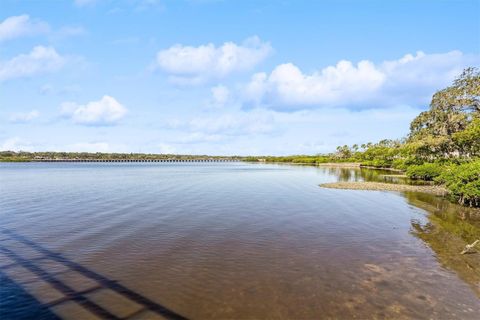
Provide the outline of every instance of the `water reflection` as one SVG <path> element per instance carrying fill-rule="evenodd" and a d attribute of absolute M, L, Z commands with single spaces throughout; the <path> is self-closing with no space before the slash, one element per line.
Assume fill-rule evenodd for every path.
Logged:
<path fill-rule="evenodd" d="M 131 291 L 186 318 L 199 319 L 228 319 L 403 318 L 451 318 L 476 319 L 480 311 L 480 301 L 472 288 L 476 280 L 473 272 L 451 262 L 459 257 L 455 247 L 476 233 L 451 230 L 435 221 L 437 215 L 455 226 L 464 222 L 477 227 L 477 214 L 466 210 L 457 221 L 444 212 L 457 212 L 456 208 L 438 198 L 416 194 L 341 190 L 318 188 L 318 184 L 339 179 L 362 180 L 384 179 L 380 171 L 252 164 L 146 164 L 0 164 L 0 220 L 1 226 L 27 238 L 78 266 L 119 284 Z M 72 272 L 56 259 L 42 259 L 34 249 L 7 238 L 0 238 L 1 245 L 67 284 L 85 293 L 90 300 L 120 318 L 139 317 L 142 303 L 128 303 L 113 292 L 89 293 L 91 282 L 79 280 L 85 273 Z M 8 256 L 0 254 L 0 270 L 34 295 L 40 293 L 39 298 L 61 317 L 80 318 L 80 310 L 70 303 L 63 293 L 36 287 L 35 275 L 27 268 L 13 268 Z M 476 269 L 477 253 L 463 259 Z M 437 230 L 448 230 L 438 239 Z M 451 238 L 461 242 L 443 241 Z"/>
<path fill-rule="evenodd" d="M 415 193 L 405 193 L 409 203 L 417 207 L 422 208 L 428 212 L 428 222 L 423 223 L 417 220 L 412 220 L 412 233 L 427 243 L 434 251 L 437 257 L 444 267 L 456 272 L 461 278 L 469 284 L 480 298 L 480 256 L 478 248 L 470 254 L 459 255 L 467 243 L 471 243 L 477 239 L 480 239 L 480 210 L 460 206 L 452 203 L 447 200 L 427 194 Z"/>
<path fill-rule="evenodd" d="M 399 172 L 386 170 L 375 170 L 367 168 L 352 168 L 332 167 L 324 168 L 330 175 L 338 177 L 338 181 L 347 182 L 360 182 L 367 181 L 378 182 L 393 183 L 397 184 L 399 183 L 403 184 L 418 185 L 427 185 L 432 184 L 432 182 L 410 179 L 403 174 Z"/>
<path fill-rule="evenodd" d="M 412 234 L 421 239 L 432 249 L 443 266 L 455 272 L 472 287 L 472 288 L 480 298 L 480 255 L 477 248 L 475 254 L 459 255 L 467 243 L 471 243 L 480 238 L 480 209 L 471 208 L 458 205 L 442 197 L 426 193 L 412 192 L 402 193 L 410 204 L 426 211 L 428 220 L 411 219 Z M 407 177 L 395 172 L 383 170 L 376 170 L 360 168 L 338 168 L 332 167 L 323 169 L 330 175 L 337 177 L 338 181 L 353 182 L 361 182 L 366 181 L 409 184 L 428 184 L 429 182 L 408 179 Z"/>
<path fill-rule="evenodd" d="M 456 272 L 462 279 L 468 283 L 480 298 L 480 255 L 477 248 L 475 254 L 459 255 L 467 243 L 471 243 L 480 238 L 480 210 L 461 206 L 451 202 L 447 199 L 432 194 L 413 192 L 402 193 L 411 205 L 424 209 L 427 213 L 428 220 L 424 222 L 418 219 L 411 219 L 412 234 L 421 239 L 433 249 L 444 267 Z M 327 168 L 328 174 L 338 177 L 338 181 L 367 181 L 393 183 L 422 184 L 429 183 L 409 179 L 406 177 L 392 171 L 349 168 Z"/>

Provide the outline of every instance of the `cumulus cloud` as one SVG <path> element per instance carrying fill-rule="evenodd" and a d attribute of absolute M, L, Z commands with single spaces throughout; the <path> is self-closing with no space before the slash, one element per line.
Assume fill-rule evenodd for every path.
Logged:
<path fill-rule="evenodd" d="M 408 54 L 398 60 L 386 61 L 378 64 L 365 60 L 355 64 L 349 61 L 343 60 L 336 64 L 310 74 L 304 74 L 296 65 L 289 63 L 278 65 L 270 74 L 264 73 L 255 73 L 244 89 L 245 100 L 250 103 L 261 104 L 280 109 L 300 109 L 308 107 L 329 107 L 344 106 L 360 108 L 370 107 L 388 107 L 402 105 L 417 105 L 427 103 L 433 92 L 447 85 L 467 66 L 480 64 L 480 56 L 466 55 L 458 51 L 453 51 L 448 53 L 438 54 L 426 54 L 418 51 L 415 55 Z"/>
<path fill-rule="evenodd" d="M 34 19 L 24 13 L 23 15 L 9 17 L 0 23 L 0 43 L 22 37 L 40 35 L 49 35 L 49 40 L 60 40 L 71 37 L 85 34 L 84 28 L 80 26 L 64 26 L 56 30 L 52 30 L 49 24 L 38 19 Z"/>
<path fill-rule="evenodd" d="M 9 120 L 10 122 L 15 123 L 25 123 L 33 120 L 39 117 L 40 115 L 40 113 L 36 110 L 32 110 L 32 111 L 24 113 L 14 113 L 10 115 Z"/>
<path fill-rule="evenodd" d="M 229 102 L 230 98 L 230 91 L 226 86 L 222 85 L 218 85 L 216 86 L 211 88 L 212 101 L 211 105 L 215 107 L 222 107 L 224 106 Z"/>
<path fill-rule="evenodd" d="M 127 114 L 127 109 L 113 97 L 106 95 L 99 100 L 90 102 L 84 105 L 80 105 L 73 102 L 66 102 L 61 105 L 61 113 L 63 116 L 71 118 L 75 123 L 89 125 L 110 125 L 115 124 L 123 118 Z"/>
<path fill-rule="evenodd" d="M 166 142 L 174 145 L 177 151 L 183 153 L 190 153 L 259 155 L 312 154 L 333 152 L 338 145 L 373 142 L 386 138 L 394 139 L 403 137 L 408 133 L 409 123 L 418 113 L 418 109 L 406 106 L 387 109 L 376 109 L 350 110 L 346 108 L 307 109 L 290 112 L 262 109 L 256 109 L 218 113 L 210 113 L 194 116 L 189 119 L 175 120 L 170 128 L 175 134 Z"/>
<path fill-rule="evenodd" d="M 257 36 L 246 39 L 242 44 L 238 44 L 231 42 L 227 42 L 218 47 L 211 43 L 195 47 L 178 44 L 164 50 L 158 51 L 156 59 L 156 67 L 167 73 L 171 81 L 180 84 L 195 84 L 202 83 L 213 78 L 222 78 L 232 73 L 250 70 L 266 58 L 272 51 L 270 44 L 262 41 Z"/>
<path fill-rule="evenodd" d="M 58 54 L 56 50 L 53 47 L 35 46 L 29 54 L 21 54 L 7 61 L 0 61 L 0 81 L 3 81 L 16 78 L 28 77 L 40 74 L 52 72 L 58 70 L 64 66 L 66 62 L 66 58 Z"/>
<path fill-rule="evenodd" d="M 44 22 L 36 20 L 32 20 L 28 15 L 21 15 L 17 16 L 12 16 L 7 18 L 0 23 L 0 42 L 11 40 L 16 38 L 49 32 L 50 28 L 48 24 Z"/>

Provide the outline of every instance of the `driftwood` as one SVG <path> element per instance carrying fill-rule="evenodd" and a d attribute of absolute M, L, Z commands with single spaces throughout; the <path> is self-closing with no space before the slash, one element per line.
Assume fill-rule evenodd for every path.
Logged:
<path fill-rule="evenodd" d="M 461 253 L 461 254 L 465 254 L 471 252 L 471 251 L 480 241 L 480 240 L 477 239 L 476 241 L 471 244 L 467 244 L 464 249 Z"/>

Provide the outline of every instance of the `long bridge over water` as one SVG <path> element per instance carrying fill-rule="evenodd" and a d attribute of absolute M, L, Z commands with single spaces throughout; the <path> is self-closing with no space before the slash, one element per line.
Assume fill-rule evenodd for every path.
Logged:
<path fill-rule="evenodd" d="M 166 163 L 181 162 L 240 162 L 243 160 L 232 158 L 209 158 L 187 159 L 57 159 L 59 158 L 52 159 L 40 158 L 36 158 L 31 161 L 38 162 L 162 162 Z"/>

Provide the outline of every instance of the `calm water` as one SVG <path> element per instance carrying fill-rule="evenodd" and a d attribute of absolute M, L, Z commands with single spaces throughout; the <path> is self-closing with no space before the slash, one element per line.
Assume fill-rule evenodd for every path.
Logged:
<path fill-rule="evenodd" d="M 31 303 L 15 303 L 15 295 L 29 294 L 47 308 L 42 317 L 82 318 L 82 296 L 124 318 L 141 316 L 146 304 L 130 302 L 112 292 L 109 283 L 88 279 L 88 275 L 41 251 L 37 246 L 62 255 L 65 259 L 108 279 L 116 281 L 129 290 L 188 319 L 257 319 L 392 318 L 478 319 L 480 312 L 478 254 L 470 255 L 470 269 L 448 262 L 457 257 L 445 252 L 429 238 L 431 207 L 438 211 L 458 209 L 436 197 L 386 192 L 338 190 L 318 187 L 320 183 L 342 180 L 378 179 L 378 171 L 238 163 L 178 164 L 157 163 L 53 164 L 32 163 L 28 164 L 0 164 L 0 243 L 8 249 L 1 252 L 4 289 L 11 279 L 18 287 L 3 294 L 2 300 L 11 299 L 9 304 L 0 304 L 0 314 L 17 311 L 33 312 Z M 67 284 L 77 295 L 62 293 L 57 280 Z M 478 222 L 469 216 L 462 221 L 476 228 Z M 53 284 L 46 289 L 38 289 L 38 282 Z M 35 246 L 27 245 L 22 239 L 30 239 Z M 13 260 L 11 251 L 20 256 Z M 104 289 L 95 289 L 99 282 Z"/>

